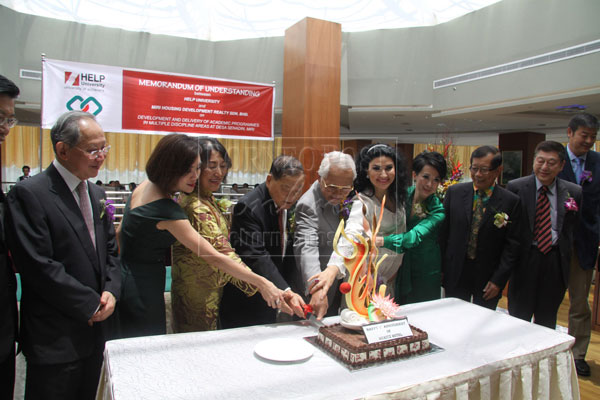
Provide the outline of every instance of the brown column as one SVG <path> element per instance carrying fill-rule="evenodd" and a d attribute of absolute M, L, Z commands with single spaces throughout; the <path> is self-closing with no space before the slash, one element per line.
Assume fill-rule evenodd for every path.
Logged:
<path fill-rule="evenodd" d="M 307 173 L 305 189 L 317 178 L 317 171 L 324 153 L 339 149 L 340 113 L 340 75 L 341 53 L 341 24 L 310 18 L 306 18 L 286 30 L 284 42 L 284 71 L 282 129 L 282 153 L 297 157 L 302 163 Z"/>
<path fill-rule="evenodd" d="M 504 185 L 510 180 L 516 178 L 529 175 L 532 173 L 533 158 L 534 150 L 537 144 L 545 140 L 545 134 L 530 132 L 518 132 L 512 133 L 499 134 L 499 148 L 503 153 L 503 175 L 500 182 Z M 516 161 L 520 158 L 520 165 Z"/>
<path fill-rule="evenodd" d="M 414 144 L 406 143 L 396 143 L 396 150 L 404 156 L 406 163 L 406 167 L 409 174 L 409 176 L 411 176 L 412 168 L 412 162 L 414 158 L 413 154 L 414 152 Z"/>

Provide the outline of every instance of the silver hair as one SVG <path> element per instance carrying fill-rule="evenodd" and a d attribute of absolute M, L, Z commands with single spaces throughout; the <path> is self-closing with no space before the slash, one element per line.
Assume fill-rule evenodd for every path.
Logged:
<path fill-rule="evenodd" d="M 353 179 L 357 178 L 356 177 L 356 167 L 353 158 L 349 155 L 339 151 L 333 151 L 325 154 L 318 171 L 319 176 L 323 178 L 327 178 L 329 171 L 331 166 L 334 165 L 341 169 L 351 169 L 353 173 Z"/>
<path fill-rule="evenodd" d="M 80 137 L 79 120 L 86 118 L 96 121 L 95 115 L 81 111 L 69 111 L 60 116 L 52 128 L 50 134 L 53 147 L 56 154 L 56 144 L 59 142 L 63 142 L 72 147 L 76 146 L 79 141 Z"/>

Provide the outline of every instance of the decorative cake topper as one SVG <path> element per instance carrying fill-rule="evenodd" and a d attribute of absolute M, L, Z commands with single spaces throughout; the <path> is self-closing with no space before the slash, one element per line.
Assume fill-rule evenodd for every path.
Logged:
<path fill-rule="evenodd" d="M 354 311 L 365 320 L 376 321 L 393 318 L 399 307 L 389 296 L 385 296 L 386 284 L 377 285 L 378 269 L 387 256 L 387 253 L 378 259 L 378 249 L 374 244 L 381 225 L 386 198 L 384 195 L 381 204 L 381 209 L 378 220 L 374 215 L 371 227 L 376 227 L 370 230 L 370 236 L 366 239 L 361 235 L 357 235 L 358 243 L 348 237 L 344 229 L 345 221 L 341 219 L 334 237 L 333 248 L 336 253 L 344 258 L 344 264 L 349 273 L 349 280 L 340 285 L 340 291 L 344 294 L 348 308 Z M 348 257 L 344 257 L 338 250 L 337 245 L 341 235 L 353 246 L 353 253 Z M 363 205 L 363 214 L 365 214 L 365 209 Z"/>

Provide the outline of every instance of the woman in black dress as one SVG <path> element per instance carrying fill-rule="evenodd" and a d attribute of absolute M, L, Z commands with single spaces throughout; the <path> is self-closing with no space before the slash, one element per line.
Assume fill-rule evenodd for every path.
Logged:
<path fill-rule="evenodd" d="M 193 191 L 200 173 L 199 138 L 194 138 L 181 134 L 173 134 L 164 137 L 160 140 L 147 162 L 146 171 L 148 179 L 141 183 L 132 194 L 127 203 L 119 233 L 122 270 L 122 294 L 118 306 L 120 337 L 132 337 L 162 334 L 166 334 L 166 323 L 164 298 L 165 278 L 164 258 L 166 251 L 176 240 L 213 265 L 234 277 L 250 283 L 256 287 L 270 307 L 281 308 L 287 312 L 288 308 L 284 300 L 284 293 L 268 280 L 254 273 L 250 269 L 217 251 L 192 227 L 185 212 L 173 199 L 173 195 L 177 192 L 189 193 Z"/>

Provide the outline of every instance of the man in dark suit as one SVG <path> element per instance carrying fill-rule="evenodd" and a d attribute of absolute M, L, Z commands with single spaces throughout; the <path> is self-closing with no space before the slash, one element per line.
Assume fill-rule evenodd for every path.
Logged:
<path fill-rule="evenodd" d="M 76 111 L 62 114 L 50 132 L 56 158 L 45 171 L 16 185 L 7 197 L 7 236 L 10 249 L 21 277 L 22 286 L 20 343 L 27 361 L 25 399 L 95 399 L 103 357 L 104 344 L 107 333 L 107 320 L 113 312 L 120 289 L 120 271 L 113 223 L 100 205 L 105 196 L 104 191 L 87 180 L 97 175 L 108 151 L 104 133 L 92 114 Z"/>
<path fill-rule="evenodd" d="M 536 324 L 555 329 L 558 310 L 568 286 L 574 226 L 578 221 L 582 195 L 581 187 L 556 177 L 565 165 L 566 155 L 565 149 L 560 143 L 552 141 L 543 141 L 537 145 L 534 154 L 533 175 L 513 180 L 508 183 L 507 189 L 519 196 L 521 204 L 521 226 L 522 250 L 519 264 L 515 267 L 510 279 L 508 298 L 508 307 L 511 315 L 529 321 L 533 317 Z"/>
<path fill-rule="evenodd" d="M 0 399 L 12 399 L 15 379 L 15 342 L 17 335 L 17 325 L 16 278 L 8 257 L 8 253 L 4 238 L 4 226 L 3 228 L 5 197 L 4 193 L 0 188 Z M 19 88 L 10 80 L 0 74 L 0 143 L 4 142 L 12 127 L 17 123 L 14 106 L 15 99 L 20 93 Z"/>
<path fill-rule="evenodd" d="M 572 350 L 578 375 L 588 377 L 591 373 L 585 358 L 591 335 L 591 311 L 588 300 L 593 271 L 598 257 L 598 251 L 600 223 L 600 153 L 591 150 L 595 143 L 599 127 L 598 118 L 585 112 L 574 116 L 570 121 L 567 130 L 568 141 L 567 150 L 568 158 L 559 178 L 582 185 L 583 201 L 580 221 L 575 229 L 574 236 L 574 256 L 572 256 L 568 291 L 570 300 L 569 319 L 569 334 L 575 338 L 575 343 Z"/>
<path fill-rule="evenodd" d="M 470 171 L 473 182 L 459 183 L 449 187 L 444 200 L 444 206 L 446 215 L 440 236 L 442 255 L 443 281 L 446 297 L 457 297 L 488 308 L 495 309 L 512 269 L 516 265 L 519 251 L 518 224 L 520 217 L 519 197 L 504 189 L 495 183 L 502 170 L 502 157 L 497 148 L 490 146 L 482 146 L 473 151 L 470 161 Z M 511 223 L 501 223 L 503 219 L 508 219 Z"/>
<path fill-rule="evenodd" d="M 297 294 L 298 274 L 292 250 L 292 240 L 295 223 L 293 207 L 302 192 L 305 176 L 303 168 L 299 160 L 290 156 L 279 156 L 273 162 L 268 176 L 265 182 L 240 199 L 234 208 L 230 239 L 230 243 L 242 260 L 256 273 L 268 279 L 280 289 L 285 291 L 285 304 L 281 304 L 281 310 L 289 314 L 295 313 L 298 317 L 303 317 L 303 299 Z M 220 310 L 221 327 L 228 328 L 275 323 L 277 318 L 277 310 L 270 308 L 258 294 L 249 298 L 229 283 L 224 289 Z"/>

